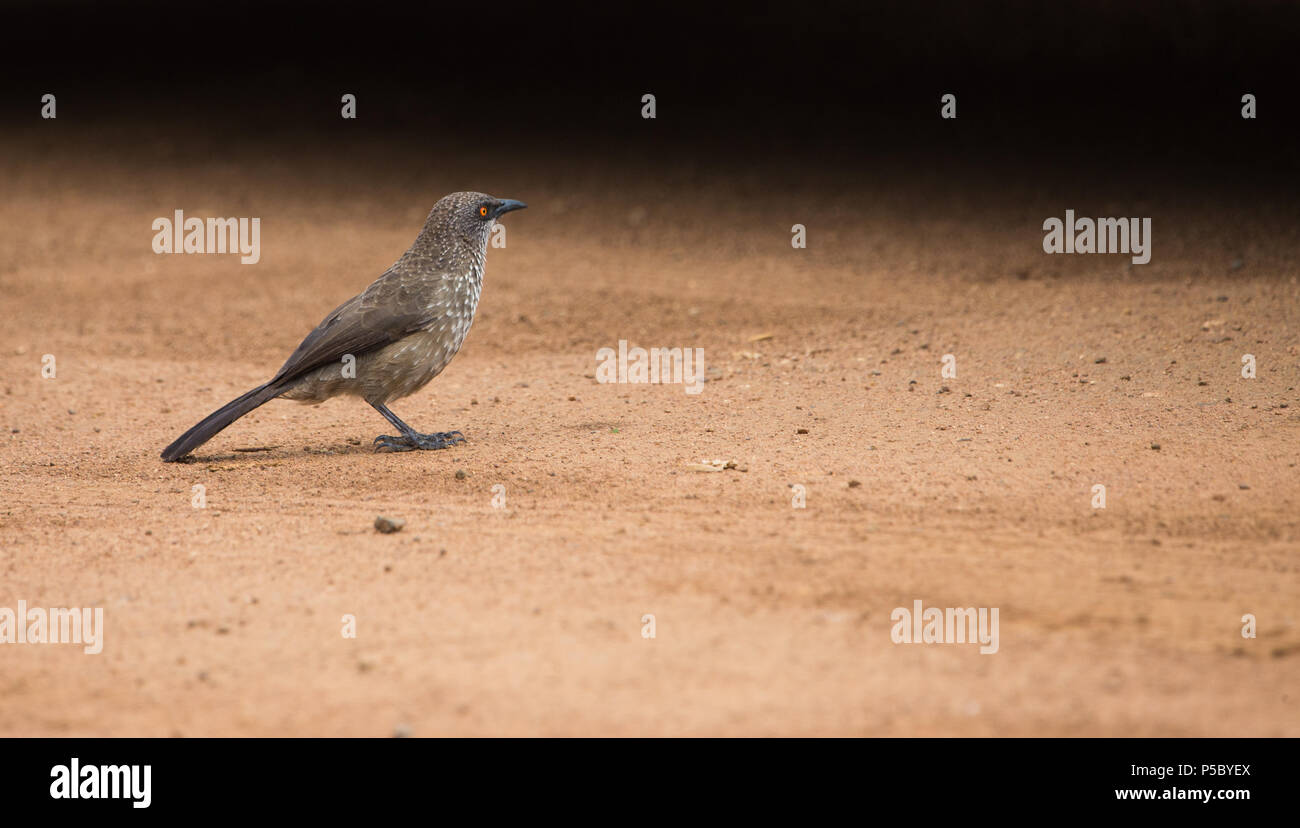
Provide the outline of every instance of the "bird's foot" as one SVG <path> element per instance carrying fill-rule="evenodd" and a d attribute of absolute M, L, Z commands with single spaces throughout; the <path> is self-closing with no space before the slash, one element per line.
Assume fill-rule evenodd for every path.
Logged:
<path fill-rule="evenodd" d="M 446 448 L 467 441 L 459 431 L 452 431 L 439 433 L 392 436 L 381 435 L 374 440 L 376 451 L 385 450 L 396 452 L 416 450 L 434 450 Z"/>

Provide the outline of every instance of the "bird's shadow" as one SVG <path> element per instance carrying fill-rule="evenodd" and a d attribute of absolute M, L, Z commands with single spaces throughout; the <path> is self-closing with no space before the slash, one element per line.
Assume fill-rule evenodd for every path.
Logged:
<path fill-rule="evenodd" d="M 245 461 L 252 463 L 271 461 L 280 462 L 302 456 L 342 456 L 404 454 L 409 452 L 398 452 L 378 450 L 371 442 L 361 441 L 356 443 L 350 442 L 304 446 L 296 450 L 280 445 L 239 448 L 229 452 L 207 455 L 190 455 L 177 461 L 180 464 L 221 463 L 233 461 Z"/>

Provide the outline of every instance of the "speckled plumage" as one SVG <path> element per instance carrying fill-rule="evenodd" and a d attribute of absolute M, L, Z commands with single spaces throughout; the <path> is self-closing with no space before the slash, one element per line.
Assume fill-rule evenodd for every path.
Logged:
<path fill-rule="evenodd" d="M 457 353 L 470 329 L 481 293 L 487 246 L 494 220 L 504 212 L 524 206 L 521 202 L 497 199 L 481 193 L 463 192 L 446 196 L 434 206 L 414 243 L 390 268 L 363 291 L 331 312 L 302 342 L 270 381 L 213 413 L 163 451 L 164 460 L 179 459 L 248 411 L 277 396 L 312 404 L 342 394 L 359 396 L 395 421 L 384 405 L 414 393 L 439 374 Z M 356 361 L 349 367 L 345 356 L 351 355 Z M 346 376 L 348 367 L 355 368 L 354 376 Z"/>
<path fill-rule="evenodd" d="M 280 396 L 312 404 L 343 393 L 360 396 L 368 402 L 383 404 L 415 393 L 444 369 L 465 341 L 480 297 L 491 221 L 479 221 L 467 227 L 459 220 L 480 203 L 496 201 L 481 193 L 456 193 L 437 202 L 413 246 L 367 289 L 329 314 L 286 362 L 277 375 L 302 375 Z M 343 354 L 355 356 L 355 378 L 344 377 Z M 325 364 L 312 369 L 323 357 Z"/>

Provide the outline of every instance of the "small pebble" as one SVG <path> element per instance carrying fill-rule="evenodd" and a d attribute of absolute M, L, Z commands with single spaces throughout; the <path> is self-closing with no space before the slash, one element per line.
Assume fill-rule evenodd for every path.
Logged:
<path fill-rule="evenodd" d="M 400 531 L 405 526 L 406 520 L 398 518 L 391 518 L 384 516 L 377 516 L 374 522 L 374 528 L 381 533 L 388 534 Z"/>

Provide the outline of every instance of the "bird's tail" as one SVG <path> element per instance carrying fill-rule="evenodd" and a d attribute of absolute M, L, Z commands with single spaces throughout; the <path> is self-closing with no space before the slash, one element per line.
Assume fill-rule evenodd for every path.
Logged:
<path fill-rule="evenodd" d="M 200 446 L 236 420 L 256 408 L 279 395 L 284 389 L 273 382 L 269 382 L 255 388 L 226 404 L 206 417 L 183 434 L 161 452 L 163 461 L 172 462 L 178 461 Z"/>

